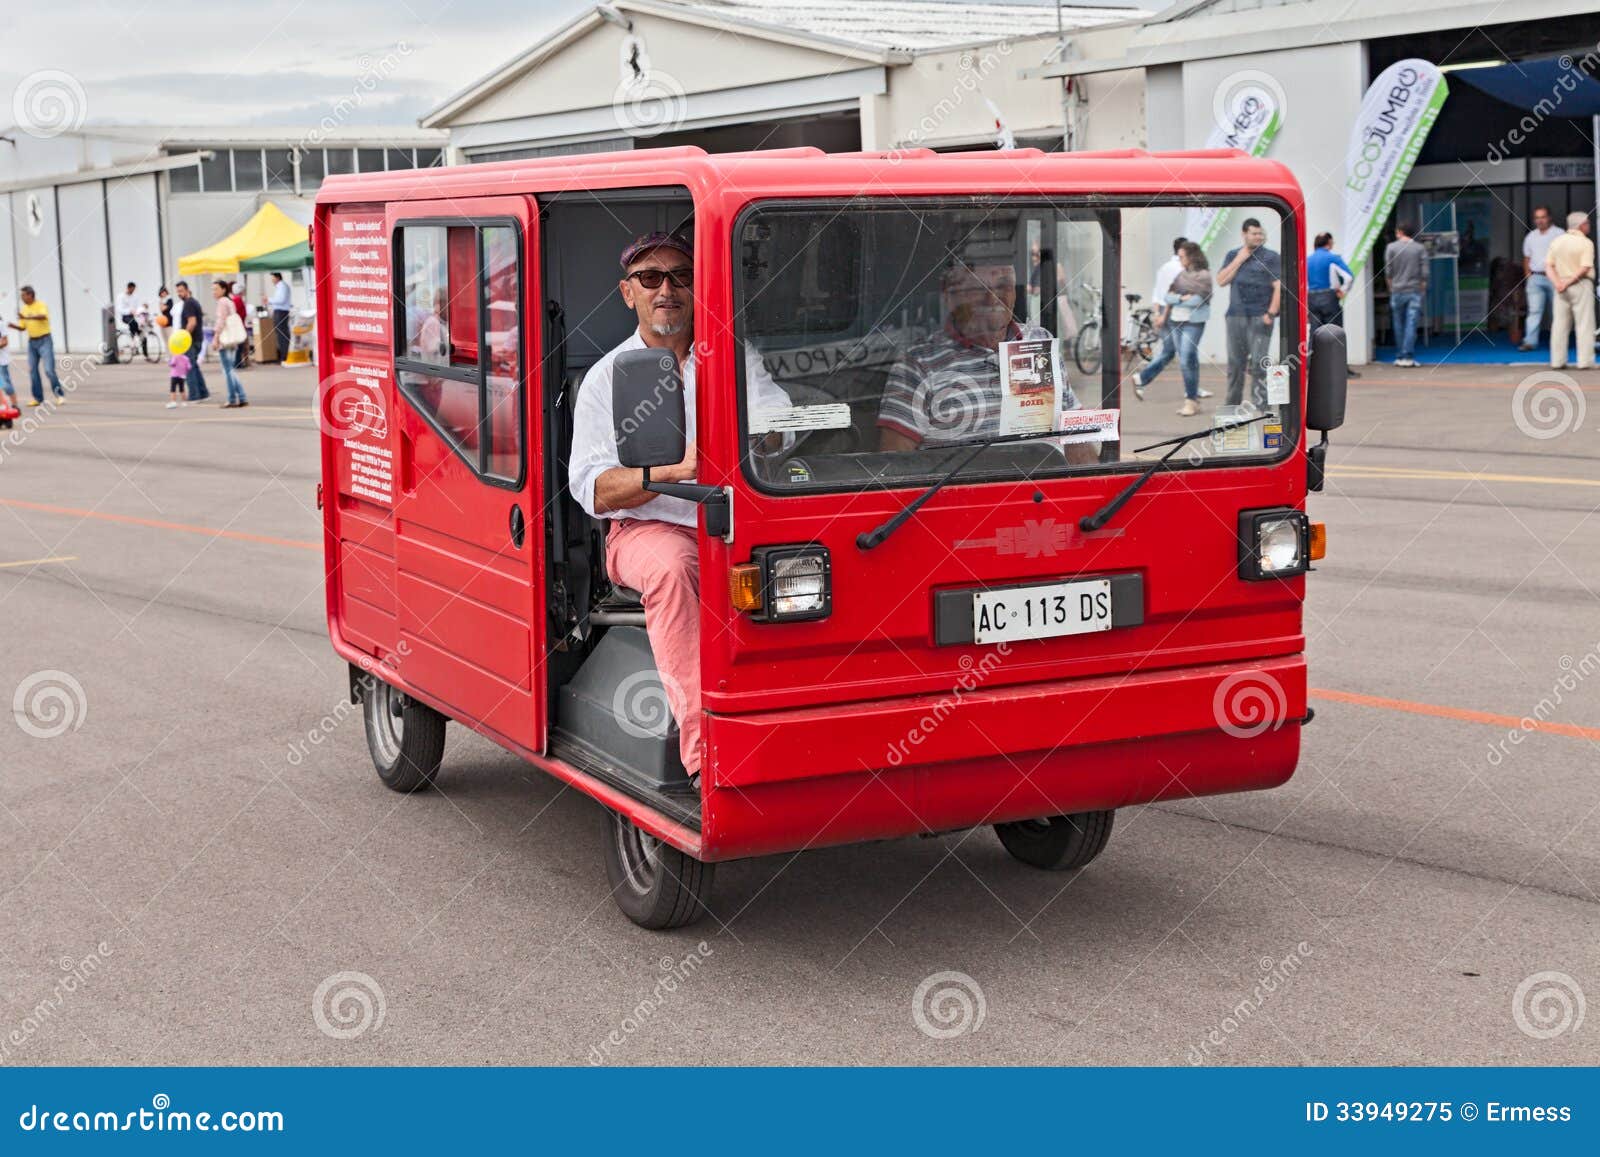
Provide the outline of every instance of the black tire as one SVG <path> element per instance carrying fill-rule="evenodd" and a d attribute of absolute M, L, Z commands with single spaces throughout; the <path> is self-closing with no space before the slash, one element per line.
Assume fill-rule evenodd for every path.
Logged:
<path fill-rule="evenodd" d="M 1112 829 L 1115 810 L 1103 810 L 995 825 L 995 831 L 1008 852 L 1021 862 L 1040 869 L 1058 871 L 1080 868 L 1093 861 L 1107 845 Z"/>
<path fill-rule="evenodd" d="M 1074 341 L 1074 359 L 1081 373 L 1088 375 L 1099 373 L 1102 355 L 1099 323 L 1092 322 L 1084 325 L 1079 331 Z"/>
<path fill-rule="evenodd" d="M 363 716 L 369 750 L 376 770 L 384 785 L 397 792 L 410 793 L 429 787 L 438 775 L 445 744 L 447 719 L 435 710 L 410 698 L 388 684 L 371 678 L 361 693 Z"/>
<path fill-rule="evenodd" d="M 647 834 L 619 813 L 605 809 L 605 865 L 614 900 L 625 915 L 637 925 L 652 930 L 678 928 L 692 923 L 704 916 L 714 877 L 714 866 L 698 860 Z"/>

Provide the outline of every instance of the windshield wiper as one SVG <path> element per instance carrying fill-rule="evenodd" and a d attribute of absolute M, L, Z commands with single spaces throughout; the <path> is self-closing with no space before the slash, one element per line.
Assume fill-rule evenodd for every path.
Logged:
<path fill-rule="evenodd" d="M 1001 436 L 973 441 L 964 441 L 949 444 L 949 448 L 971 447 L 970 452 L 960 459 L 943 475 L 894 515 L 871 531 L 858 534 L 856 544 L 863 552 L 879 545 L 905 522 L 927 501 L 948 483 L 984 450 L 993 446 L 1042 439 L 1062 437 L 1062 432 L 1053 430 Z"/>
<path fill-rule="evenodd" d="M 1181 447 L 1199 438 L 1249 425 L 1273 416 L 1269 411 L 1240 421 L 1193 431 L 1188 434 L 1135 449 L 1134 454 L 1169 446 L 1168 452 L 1148 466 L 1104 506 L 1093 514 L 1085 516 L 1078 522 L 1082 532 L 1092 532 L 1101 529 L 1121 508 L 1128 500 L 1144 486 L 1157 471 L 1161 469 Z"/>

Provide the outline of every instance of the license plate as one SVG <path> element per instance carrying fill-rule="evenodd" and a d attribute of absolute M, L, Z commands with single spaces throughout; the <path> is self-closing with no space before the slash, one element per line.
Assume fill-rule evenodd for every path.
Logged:
<path fill-rule="evenodd" d="M 982 644 L 1049 638 L 1111 629 L 1113 625 L 1111 583 L 1107 578 L 972 592 L 973 642 Z"/>

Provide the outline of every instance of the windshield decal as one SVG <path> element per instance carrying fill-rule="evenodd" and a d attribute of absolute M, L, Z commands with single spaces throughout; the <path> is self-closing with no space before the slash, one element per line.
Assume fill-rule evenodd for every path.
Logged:
<path fill-rule="evenodd" d="M 749 433 L 757 435 L 780 432 L 848 429 L 852 423 L 850 408 L 846 403 L 824 404 L 781 407 L 756 407 L 751 410 L 749 420 Z"/>
<path fill-rule="evenodd" d="M 1060 415 L 1059 428 L 1064 435 L 1061 440 L 1063 444 L 1113 442 L 1120 441 L 1120 409 L 1080 409 L 1062 411 Z"/>

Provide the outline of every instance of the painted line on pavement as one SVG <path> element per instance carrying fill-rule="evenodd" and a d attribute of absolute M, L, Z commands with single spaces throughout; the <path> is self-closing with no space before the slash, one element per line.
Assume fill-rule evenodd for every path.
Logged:
<path fill-rule="evenodd" d="M 1534 731 L 1600 742 L 1600 728 L 1582 726 L 1437 705 L 1321 688 L 1309 688 L 1307 694 L 1312 698 L 1380 709 L 1523 731 Z"/>
<path fill-rule="evenodd" d="M 77 560 L 79 556 L 54 556 L 43 558 L 5 562 L 0 562 L 0 569 L 15 568 L 29 566 L 34 566 L 55 563 L 63 563 Z"/>
<path fill-rule="evenodd" d="M 31 502 L 21 500 L 0 498 L 0 506 L 93 520 L 145 527 L 298 549 L 323 551 L 323 544 L 319 541 L 297 540 L 146 518 Z"/>
<path fill-rule="evenodd" d="M 1439 470 L 1424 468 L 1390 467 L 1345 464 L 1328 468 L 1329 475 L 1353 478 L 1365 477 L 1374 479 L 1472 481 L 1587 487 L 1600 487 L 1600 479 Z"/>

